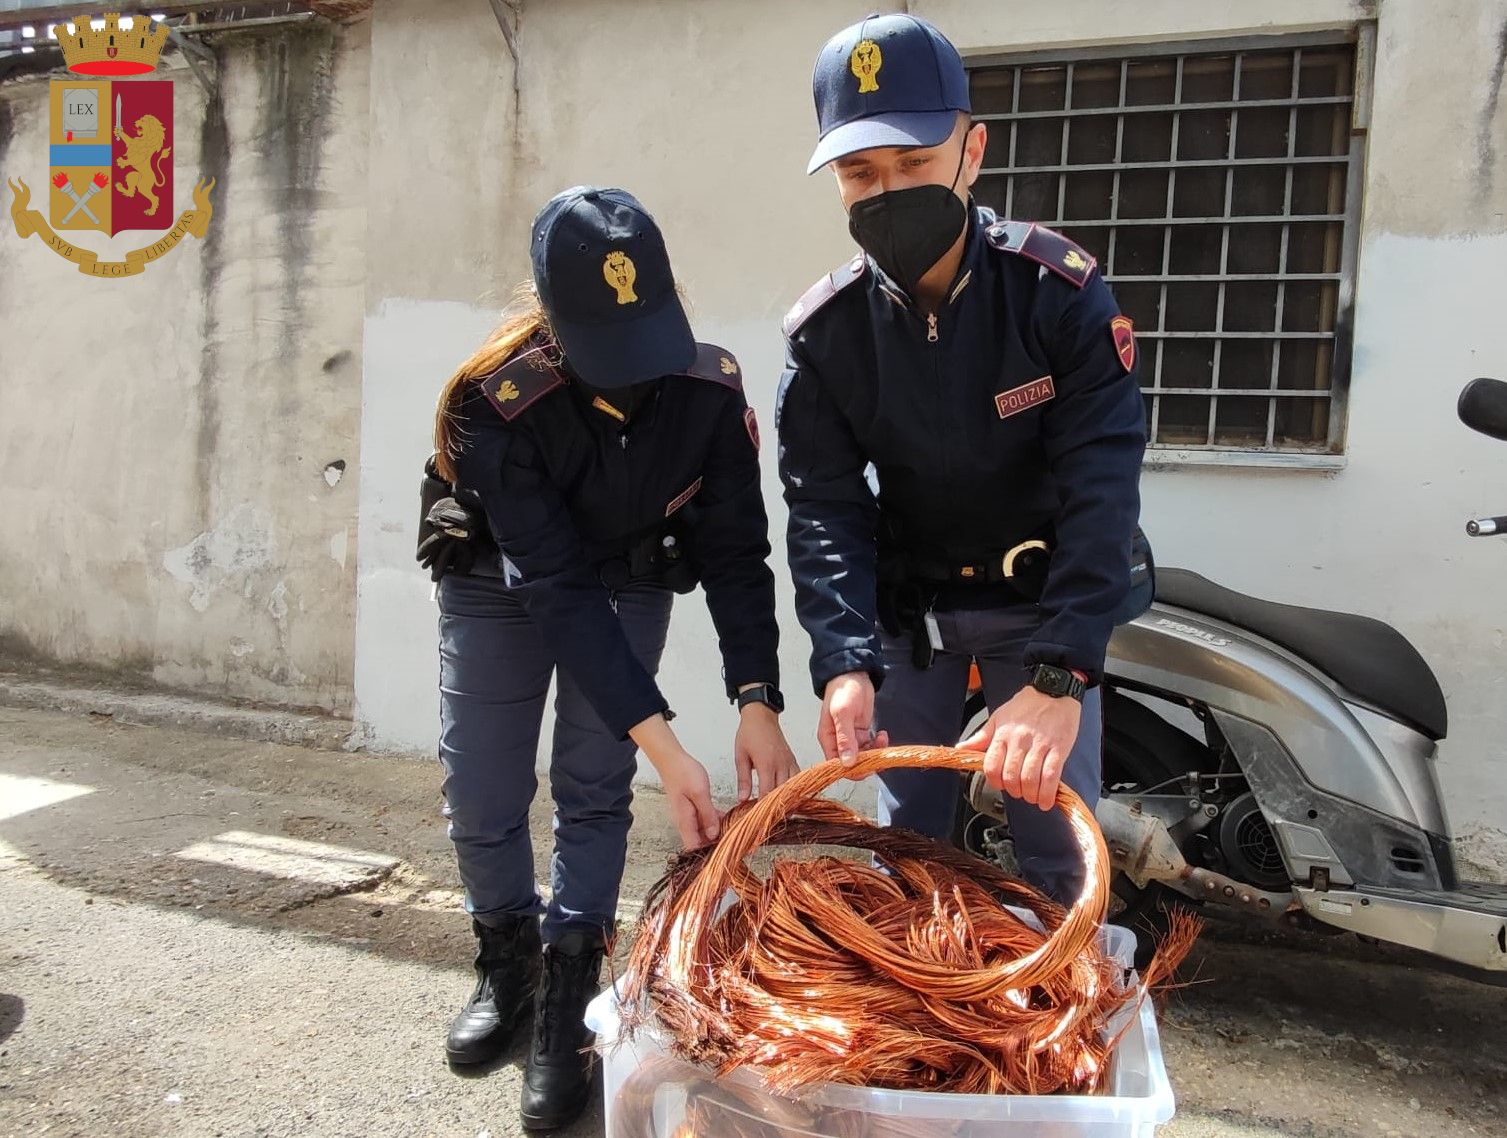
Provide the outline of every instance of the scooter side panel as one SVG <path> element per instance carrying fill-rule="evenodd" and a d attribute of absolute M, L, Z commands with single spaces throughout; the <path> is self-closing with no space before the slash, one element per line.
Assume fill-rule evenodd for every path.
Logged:
<path fill-rule="evenodd" d="M 1430 739 L 1412 728 L 1368 707 L 1346 702 L 1349 709 L 1386 758 L 1411 801 L 1418 803 L 1433 802 L 1438 804 L 1438 825 L 1430 831 L 1441 834 L 1451 834 L 1438 777 L 1437 745 Z"/>
<path fill-rule="evenodd" d="M 1193 701 L 1267 727 L 1293 759 L 1300 777 L 1312 787 L 1428 834 L 1447 834 L 1441 802 L 1425 749 L 1410 749 L 1390 740 L 1385 750 L 1377 744 L 1332 684 L 1290 654 L 1237 628 L 1186 611 L 1157 604 L 1137 620 L 1118 629 L 1110 644 L 1107 671 L 1112 678 Z"/>
<path fill-rule="evenodd" d="M 1439 865 L 1429 836 L 1415 826 L 1318 789 L 1307 784 L 1295 758 L 1266 726 L 1213 708 L 1212 715 L 1236 755 L 1263 813 L 1270 821 L 1292 880 L 1303 884 L 1319 881 L 1314 871 L 1322 871 L 1333 885 L 1372 885 L 1414 890 L 1438 890 L 1453 880 L 1452 866 Z"/>

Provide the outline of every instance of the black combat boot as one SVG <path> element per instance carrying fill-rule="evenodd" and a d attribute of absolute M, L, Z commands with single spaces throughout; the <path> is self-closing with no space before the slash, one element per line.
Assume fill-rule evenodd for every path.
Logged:
<path fill-rule="evenodd" d="M 466 1005 L 452 1022 L 446 1042 L 446 1058 L 453 1067 L 489 1063 L 505 1052 L 519 1023 L 531 1007 L 542 968 L 539 918 L 527 916 L 510 919 L 494 928 L 473 920 L 473 930 L 479 941 L 475 963 L 477 985 Z"/>
<path fill-rule="evenodd" d="M 571 931 L 545 950 L 543 983 L 536 1005 L 532 1050 L 526 1067 L 521 1103 L 521 1121 L 526 1130 L 544 1130 L 568 1125 L 579 1116 L 589 1101 L 595 1053 L 587 1049 L 594 1039 L 583 1020 L 587 1004 L 598 991 L 605 944 L 600 933 Z"/>

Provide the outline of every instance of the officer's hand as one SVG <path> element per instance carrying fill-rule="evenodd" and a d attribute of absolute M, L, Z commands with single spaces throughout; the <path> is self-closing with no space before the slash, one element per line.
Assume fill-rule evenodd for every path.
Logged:
<path fill-rule="evenodd" d="M 871 677 L 864 671 L 843 674 L 829 681 L 825 690 L 817 737 L 826 759 L 840 759 L 845 766 L 852 766 L 860 749 L 888 746 L 887 732 L 872 733 L 875 693 Z"/>
<path fill-rule="evenodd" d="M 422 522 L 416 558 L 421 566 L 430 571 L 431 580 L 437 583 L 446 572 L 468 573 L 474 562 L 475 549 L 472 543 L 482 519 L 479 514 L 465 507 L 451 496 L 436 501 Z"/>
<path fill-rule="evenodd" d="M 765 794 L 789 779 L 800 770 L 797 761 L 782 732 L 776 712 L 766 704 L 752 703 L 740 711 L 740 722 L 735 738 L 734 747 L 739 802 L 747 801 L 750 797 Z M 753 773 L 757 773 L 757 795 L 753 786 Z"/>
<path fill-rule="evenodd" d="M 709 778 L 704 767 L 687 752 L 678 759 L 665 764 L 660 770 L 670 814 L 685 848 L 693 849 L 715 841 L 720 831 L 720 815 L 712 801 Z"/>
<path fill-rule="evenodd" d="M 1047 696 L 1029 685 L 995 711 L 977 733 L 958 745 L 962 749 L 986 752 L 983 770 L 987 784 L 1048 811 L 1053 808 L 1063 768 L 1078 734 L 1082 709 L 1077 699 Z"/>
<path fill-rule="evenodd" d="M 720 830 L 720 816 L 712 802 L 709 779 L 705 768 L 681 746 L 663 713 L 656 713 L 634 726 L 628 733 L 660 775 L 672 819 L 686 848 L 695 848 L 715 840 Z"/>

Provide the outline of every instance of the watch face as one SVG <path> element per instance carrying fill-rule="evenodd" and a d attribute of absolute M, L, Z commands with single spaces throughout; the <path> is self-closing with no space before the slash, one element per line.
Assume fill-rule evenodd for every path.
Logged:
<path fill-rule="evenodd" d="M 1071 673 L 1055 667 L 1044 665 L 1037 669 L 1033 681 L 1033 686 L 1045 694 L 1056 696 L 1066 695 L 1069 690 L 1072 677 Z"/>

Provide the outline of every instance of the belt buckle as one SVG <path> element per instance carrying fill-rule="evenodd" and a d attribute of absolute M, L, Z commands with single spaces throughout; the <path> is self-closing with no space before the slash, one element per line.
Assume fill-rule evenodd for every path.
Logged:
<path fill-rule="evenodd" d="M 1004 554 L 1001 560 L 1001 567 L 1004 577 L 1008 580 L 1013 579 L 1016 560 L 1023 554 L 1033 550 L 1049 551 L 1049 545 L 1042 539 L 1033 539 L 1019 543 Z"/>

